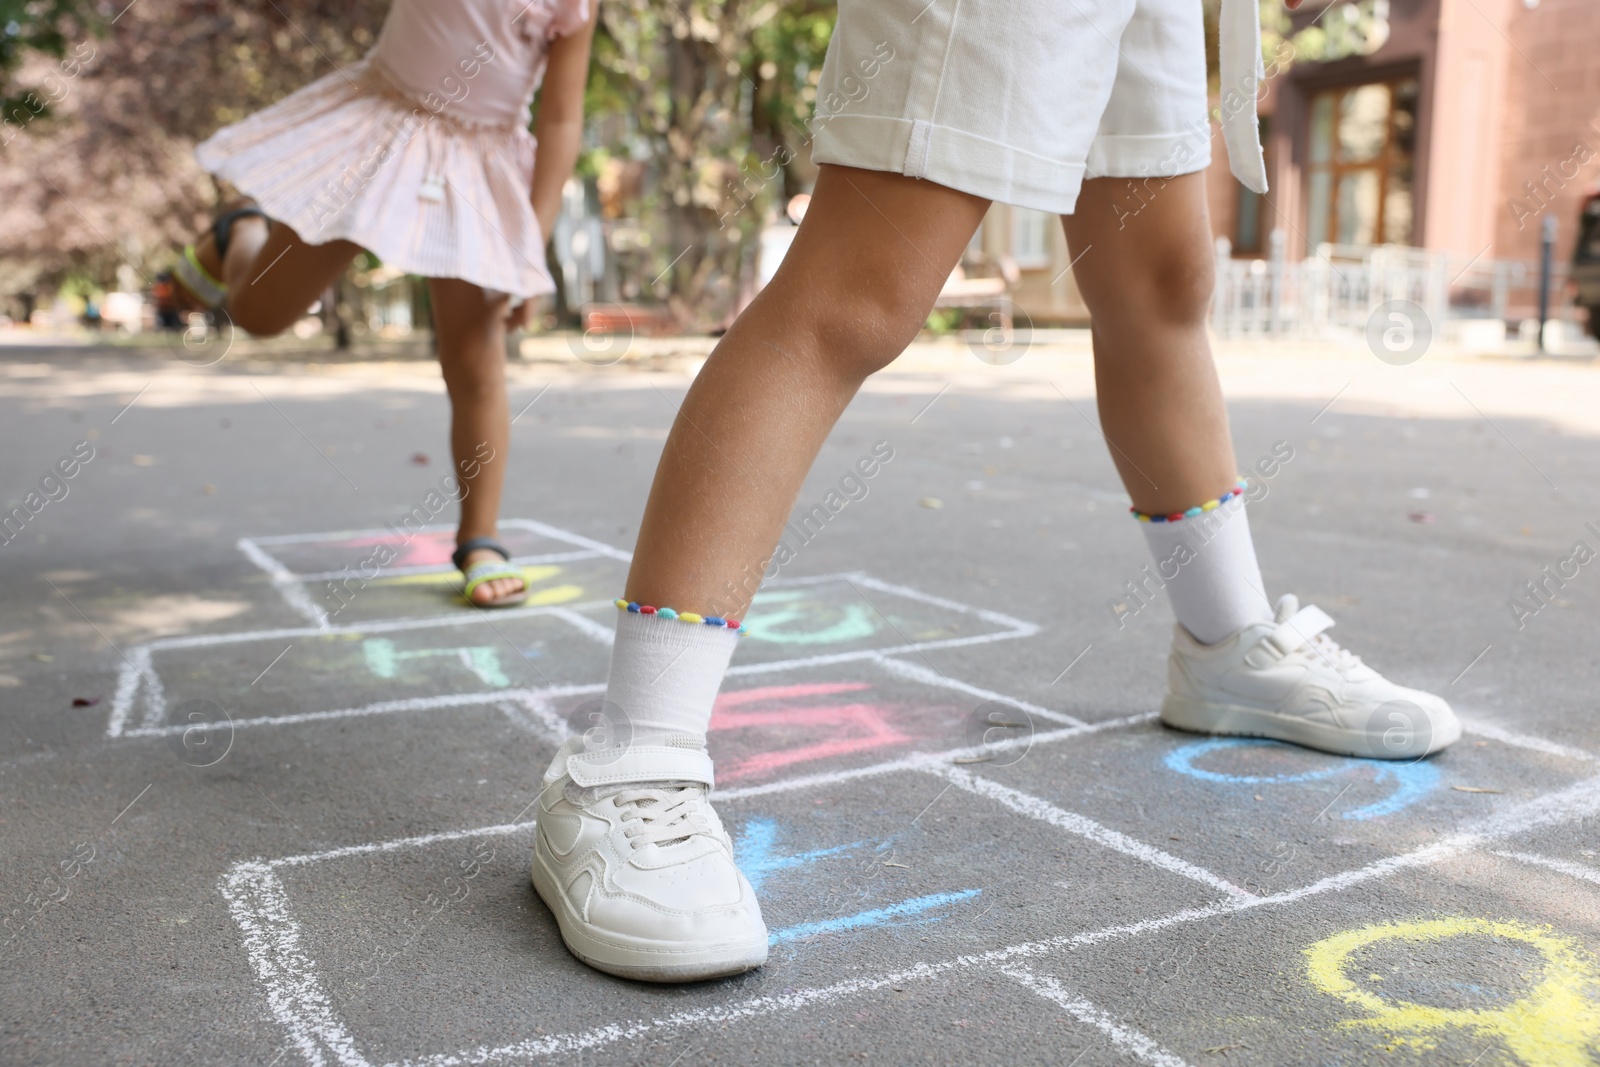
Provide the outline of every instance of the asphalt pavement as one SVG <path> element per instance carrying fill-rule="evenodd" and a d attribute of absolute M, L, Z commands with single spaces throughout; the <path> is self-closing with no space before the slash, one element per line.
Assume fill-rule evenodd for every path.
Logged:
<path fill-rule="evenodd" d="M 1178 734 L 1156 723 L 1171 616 L 1158 597 L 1136 597 L 1147 560 L 1098 428 L 1085 345 L 1067 338 L 995 367 L 958 342 L 922 347 L 868 385 L 818 458 L 787 537 L 792 557 L 758 600 L 711 728 L 719 804 L 773 933 L 769 965 L 733 980 L 671 988 L 628 983 L 590 971 L 567 954 L 527 875 L 536 780 L 574 713 L 603 690 L 609 628 L 656 459 L 698 356 L 518 362 L 513 368 L 514 458 L 502 533 L 533 579 L 527 606 L 491 614 L 461 604 L 451 577 L 444 390 L 427 359 L 231 353 L 214 362 L 181 348 L 0 344 L 0 498 L 12 520 L 0 545 L 0 839 L 4 844 L 0 1062 L 11 1064 L 838 1064 L 1584 1064 L 1600 1062 L 1600 728 L 1594 708 L 1600 605 L 1600 369 L 1585 363 L 1430 357 L 1400 368 L 1359 349 L 1227 345 L 1222 363 L 1241 466 L 1257 480 L 1250 516 L 1271 595 L 1289 592 L 1334 614 L 1338 639 L 1395 679 L 1445 694 L 1468 724 L 1465 738 L 1433 760 L 1398 765 Z"/>

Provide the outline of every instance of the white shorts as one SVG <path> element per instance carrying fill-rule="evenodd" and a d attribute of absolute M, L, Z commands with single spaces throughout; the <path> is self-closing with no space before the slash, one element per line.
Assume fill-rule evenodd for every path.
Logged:
<path fill-rule="evenodd" d="M 1201 0 L 839 0 L 837 26 L 821 73 L 815 123 L 814 161 L 904 174 L 998 201 L 1060 214 L 1070 214 L 1085 177 L 1170 177 L 1206 169 L 1211 157 Z"/>

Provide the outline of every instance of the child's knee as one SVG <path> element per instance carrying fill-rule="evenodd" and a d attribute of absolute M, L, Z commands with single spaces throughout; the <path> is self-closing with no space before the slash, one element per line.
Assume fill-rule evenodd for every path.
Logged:
<path fill-rule="evenodd" d="M 893 362 L 915 338 L 926 322 L 928 295 L 914 287 L 885 280 L 873 285 L 842 289 L 828 299 L 815 302 L 811 328 L 819 343 L 821 357 L 847 376 L 865 378 Z"/>
<path fill-rule="evenodd" d="M 1204 323 L 1209 314 L 1215 283 L 1215 260 L 1210 254 L 1197 255 L 1181 255 L 1162 259 L 1151 264 L 1148 283 L 1152 314 L 1168 322 L 1184 324 Z"/>

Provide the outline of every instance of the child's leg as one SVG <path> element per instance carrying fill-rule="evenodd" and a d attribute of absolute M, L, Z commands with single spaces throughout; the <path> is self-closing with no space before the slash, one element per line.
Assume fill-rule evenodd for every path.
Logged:
<path fill-rule="evenodd" d="M 1238 474 L 1221 390 L 1211 355 L 1206 326 L 1213 282 L 1214 262 L 1203 173 L 1168 178 L 1137 214 L 1125 211 L 1126 179 L 1104 178 L 1085 182 L 1074 215 L 1063 217 L 1072 255 L 1081 265 L 1074 275 L 1092 316 L 1098 407 L 1110 452 L 1136 509 L 1163 518 L 1215 500 L 1234 488 Z M 1250 624 L 1272 619 L 1241 502 L 1176 523 L 1141 523 L 1179 622 L 1203 643 L 1220 641 Z"/>
<path fill-rule="evenodd" d="M 920 329 L 933 302 L 989 205 L 982 199 L 902 175 L 823 165 L 806 219 L 775 277 L 728 331 L 696 378 L 674 424 L 654 480 L 627 586 L 628 600 L 738 618 L 755 590 L 750 578 L 761 573 L 818 449 L 865 378 L 898 356 Z"/>
<path fill-rule="evenodd" d="M 567 741 L 543 777 L 532 877 L 574 954 L 605 971 L 648 980 L 686 981 L 740 972 L 766 960 L 768 937 L 753 889 L 734 863 L 732 845 L 707 800 L 713 769 L 705 750 L 712 705 L 737 641 L 728 618 L 743 614 L 763 565 L 824 438 L 865 377 L 894 359 L 915 334 L 988 205 L 984 200 L 903 176 L 823 166 L 807 218 L 776 277 L 729 330 L 697 377 L 680 411 L 658 467 L 627 587 L 633 610 L 619 613 L 604 707 L 589 716 L 611 744 L 588 752 L 585 736 Z M 679 614 L 645 613 L 640 607 L 676 608 Z"/>
<path fill-rule="evenodd" d="M 1063 217 L 1072 257 L 1082 257 L 1073 275 L 1091 313 L 1098 406 L 1111 454 L 1135 507 L 1146 513 L 1166 515 L 1215 496 L 1234 485 L 1237 473 L 1223 397 L 1211 354 L 1206 326 L 1213 284 L 1214 260 L 1203 173 L 1169 179 L 1136 215 L 1126 212 L 1126 179 L 1096 178 L 1083 183 L 1075 214 Z"/>
<path fill-rule="evenodd" d="M 1166 521 L 1140 522 L 1180 627 L 1175 631 L 1161 718 L 1171 725 L 1205 733 L 1263 736 L 1356 756 L 1414 759 L 1454 742 L 1461 730 L 1449 706 L 1437 696 L 1393 684 L 1326 636 L 1333 619 L 1287 595 L 1274 610 L 1266 599 L 1242 498 L 1201 510 L 1229 490 L 1237 477 L 1224 406 L 1205 331 L 1214 267 L 1202 175 L 1171 178 L 1133 215 L 1117 207 L 1127 185 L 1121 178 L 1085 182 L 1075 214 L 1064 221 L 1073 256 L 1083 257 L 1076 277 L 1093 316 L 1097 390 L 1103 428 L 1135 509 Z"/>
<path fill-rule="evenodd" d="M 429 279 L 429 284 L 441 366 L 452 408 L 451 439 L 453 471 L 461 483 L 461 516 L 456 543 L 479 537 L 495 538 L 511 435 L 505 373 L 505 321 L 509 299 L 504 294 L 492 294 L 474 284 L 454 279 Z M 496 578 L 475 587 L 470 595 L 475 603 L 485 604 L 522 591 L 526 583 L 519 577 Z M 465 565 L 501 558 L 488 549 L 466 554 Z"/>
<path fill-rule="evenodd" d="M 291 327 L 347 268 L 361 247 L 343 239 L 319 245 L 306 244 L 291 228 L 278 222 L 270 228 L 261 217 L 245 217 L 234 220 L 222 271 L 228 290 L 226 313 L 234 325 L 258 336 L 273 336 Z"/>

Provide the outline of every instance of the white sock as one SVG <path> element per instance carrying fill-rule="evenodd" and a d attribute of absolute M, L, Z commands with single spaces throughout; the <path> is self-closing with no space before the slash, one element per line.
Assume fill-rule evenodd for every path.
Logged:
<path fill-rule="evenodd" d="M 664 745 L 672 738 L 694 737 L 704 746 L 713 704 L 738 641 L 737 631 L 722 627 L 688 623 L 619 610 L 609 669 L 606 696 L 609 714 L 620 714 L 628 725 L 622 735 L 634 745 Z"/>
<path fill-rule="evenodd" d="M 1236 496 L 1213 511 L 1179 521 L 1162 523 L 1139 522 L 1156 563 L 1156 572 L 1165 589 L 1178 623 L 1203 644 L 1219 643 L 1246 626 L 1274 619 L 1273 611 L 1267 599 L 1241 496 Z"/>

